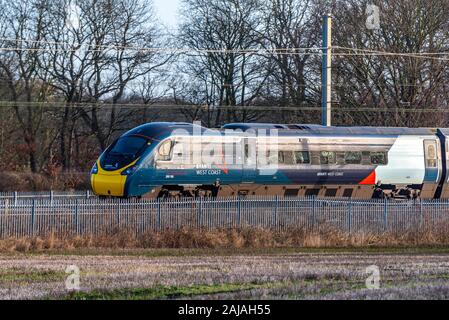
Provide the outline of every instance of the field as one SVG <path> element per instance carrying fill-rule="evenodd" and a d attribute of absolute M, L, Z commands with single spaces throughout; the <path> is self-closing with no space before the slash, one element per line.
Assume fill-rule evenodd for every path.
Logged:
<path fill-rule="evenodd" d="M 312 249 L 274 248 L 204 249 L 101 249 L 48 250 L 36 253 L 0 252 L 0 299 L 168 299 L 182 298 L 209 299 L 423 299 L 449 299 L 449 249 L 441 247 L 428 248 L 342 248 Z M 67 291 L 66 286 L 66 268 L 72 264 L 80 269 L 79 291 Z M 367 289 L 365 281 L 371 275 L 366 273 L 366 268 L 372 265 L 378 266 L 380 274 L 379 289 Z"/>

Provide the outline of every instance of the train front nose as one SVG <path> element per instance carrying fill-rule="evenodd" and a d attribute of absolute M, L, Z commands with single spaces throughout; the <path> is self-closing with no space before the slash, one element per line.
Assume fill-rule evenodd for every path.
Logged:
<path fill-rule="evenodd" d="M 102 169 L 99 162 L 97 162 L 92 169 L 91 174 L 91 183 L 92 189 L 94 193 L 100 196 L 114 196 L 121 197 L 125 195 L 125 186 L 127 175 L 123 175 L 123 169 L 112 171 L 107 171 Z"/>

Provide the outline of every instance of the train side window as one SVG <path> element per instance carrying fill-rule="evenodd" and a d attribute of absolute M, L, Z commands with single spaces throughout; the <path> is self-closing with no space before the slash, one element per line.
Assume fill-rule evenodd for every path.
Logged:
<path fill-rule="evenodd" d="M 386 152 L 371 152 L 370 154 L 371 164 L 382 165 L 386 165 L 387 163 L 387 156 Z"/>
<path fill-rule="evenodd" d="M 237 164 L 241 163 L 241 149 L 238 149 L 237 144 L 237 143 L 232 141 L 228 141 L 223 143 L 222 148 L 222 158 L 225 164 L 231 165 L 232 164 Z M 237 151 L 240 150 L 240 153 Z"/>
<path fill-rule="evenodd" d="M 278 152 L 276 156 L 276 152 L 272 150 L 267 150 L 266 152 L 266 156 L 265 160 L 267 165 L 269 165 L 281 163 L 280 158 L 279 160 L 280 152 Z M 262 161 L 261 157 L 259 160 L 260 161 Z"/>
<path fill-rule="evenodd" d="M 340 165 L 344 165 L 345 163 L 345 152 L 336 152 L 336 164 Z"/>
<path fill-rule="evenodd" d="M 361 164 L 362 160 L 362 153 L 360 152 L 354 152 L 348 151 L 350 152 L 345 152 L 345 164 Z"/>
<path fill-rule="evenodd" d="M 172 140 L 167 140 L 160 145 L 158 149 L 159 156 L 159 160 L 167 161 L 171 159 Z"/>
<path fill-rule="evenodd" d="M 336 164 L 336 156 L 335 152 L 329 151 L 321 151 L 320 154 L 320 164 Z"/>
<path fill-rule="evenodd" d="M 293 153 L 292 151 L 279 151 L 278 154 L 279 164 L 293 165 L 294 164 Z"/>
<path fill-rule="evenodd" d="M 310 164 L 310 155 L 308 151 L 296 151 L 294 152 L 295 156 L 296 164 Z"/>

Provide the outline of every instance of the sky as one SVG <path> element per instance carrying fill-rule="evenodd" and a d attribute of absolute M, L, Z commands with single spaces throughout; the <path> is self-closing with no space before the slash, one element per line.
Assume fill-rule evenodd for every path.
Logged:
<path fill-rule="evenodd" d="M 180 4 L 180 0 L 153 0 L 154 6 L 156 13 L 163 23 L 167 25 L 168 27 L 172 28 L 176 27 L 178 18 L 178 11 Z"/>

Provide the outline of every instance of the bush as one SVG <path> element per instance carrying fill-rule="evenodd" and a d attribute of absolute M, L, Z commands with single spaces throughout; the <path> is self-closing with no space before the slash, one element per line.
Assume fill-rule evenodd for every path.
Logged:
<path fill-rule="evenodd" d="M 18 172 L 0 172 L 0 192 L 23 191 L 37 191 L 60 190 L 62 191 L 67 190 L 83 190 L 90 189 L 90 180 L 88 174 L 81 173 L 59 173 L 54 176 L 50 176 L 42 174 L 27 172 L 20 173 Z"/>
<path fill-rule="evenodd" d="M 25 191 L 28 187 L 26 182 L 21 174 L 13 172 L 0 172 L 0 192 L 15 191 Z"/>

